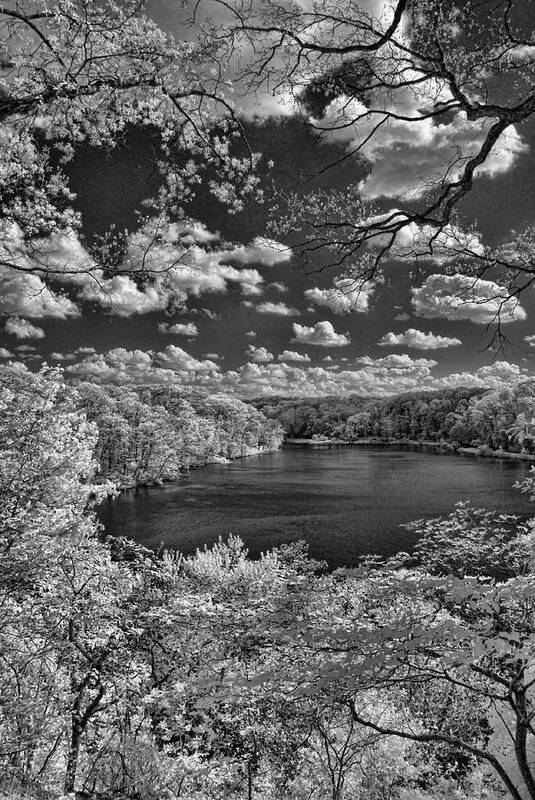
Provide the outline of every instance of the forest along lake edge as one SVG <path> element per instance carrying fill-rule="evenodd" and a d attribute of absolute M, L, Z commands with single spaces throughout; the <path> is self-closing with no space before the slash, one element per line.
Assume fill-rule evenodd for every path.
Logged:
<path fill-rule="evenodd" d="M 388 555 L 411 548 L 416 540 L 412 532 L 401 526 L 416 519 L 443 516 L 451 512 L 458 501 L 469 501 L 473 506 L 528 518 L 534 509 L 526 496 L 512 485 L 528 476 L 530 466 L 524 462 L 482 458 L 445 451 L 435 446 L 368 444 L 348 447 L 333 444 L 327 447 L 287 445 L 275 453 L 208 465 L 173 483 L 121 493 L 116 499 L 105 501 L 98 510 L 100 519 L 108 533 L 129 538 L 154 549 L 164 546 L 188 554 L 234 534 L 242 538 L 253 556 L 279 545 L 301 540 L 307 541 L 311 556 L 326 561 L 331 568 L 354 565 L 363 554 Z"/>

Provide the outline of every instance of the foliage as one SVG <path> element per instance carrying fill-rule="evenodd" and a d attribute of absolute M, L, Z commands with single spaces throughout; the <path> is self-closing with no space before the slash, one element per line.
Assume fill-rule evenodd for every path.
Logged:
<path fill-rule="evenodd" d="M 528 285 L 533 274 L 533 229 L 511 233 L 509 240 L 494 248 L 484 246 L 474 228 L 460 226 L 456 212 L 467 195 L 474 190 L 479 175 L 494 174 L 506 168 L 507 156 L 522 152 L 525 146 L 517 130 L 535 111 L 532 15 L 524 0 L 511 0 L 489 4 L 468 0 L 462 4 L 441 0 L 400 0 L 370 4 L 352 0 L 339 0 L 334 4 L 321 0 L 309 7 L 275 0 L 267 5 L 246 0 L 214 1 L 227 11 L 228 26 L 219 35 L 230 56 L 240 52 L 244 64 L 239 74 L 245 90 L 295 98 L 306 120 L 320 135 L 346 143 L 346 152 L 336 163 L 359 158 L 365 175 L 358 183 L 337 191 L 314 191 L 305 196 L 297 192 L 282 192 L 273 225 L 278 234 L 291 236 L 306 261 L 314 262 L 319 250 L 328 254 L 330 264 L 359 287 L 384 278 L 382 267 L 388 259 L 439 263 L 444 270 L 472 275 L 474 287 L 486 272 L 499 280 L 497 322 L 502 308 L 511 304 Z M 399 205 L 385 209 L 384 197 L 395 198 Z M 430 145 L 420 157 L 418 142 Z"/>
<path fill-rule="evenodd" d="M 83 382 L 78 388 L 82 407 L 90 420 L 96 424 L 99 433 L 95 453 L 99 461 L 101 475 L 116 482 L 122 487 L 133 487 L 176 479 L 191 467 L 198 467 L 213 460 L 241 457 L 260 452 L 271 452 L 279 447 L 282 440 L 282 430 L 279 424 L 266 418 L 254 408 L 238 399 L 216 395 L 210 397 L 201 391 L 168 387 L 105 387 Z"/>
<path fill-rule="evenodd" d="M 427 392 L 411 392 L 384 399 L 368 399 L 360 397 L 287 400 L 283 398 L 264 398 L 252 402 L 265 414 L 281 422 L 288 436 L 310 438 L 315 435 L 324 435 L 352 442 L 360 439 L 425 441 L 449 444 L 454 447 L 473 446 L 482 449 L 532 453 L 535 431 L 535 388 L 532 380 L 508 388 L 493 390 L 458 388 Z"/>

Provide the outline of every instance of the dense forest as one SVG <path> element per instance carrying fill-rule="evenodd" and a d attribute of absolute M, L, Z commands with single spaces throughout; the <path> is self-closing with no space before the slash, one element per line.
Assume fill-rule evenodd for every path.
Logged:
<path fill-rule="evenodd" d="M 237 399 L 222 395 L 209 395 L 199 390 L 170 387 L 141 387 L 101 386 L 89 383 L 80 383 L 77 388 L 78 403 L 89 421 L 97 424 L 98 437 L 95 453 L 100 466 L 99 477 L 113 481 L 123 488 L 174 480 L 190 468 L 201 466 L 210 462 L 277 450 L 282 441 L 283 433 L 281 425 L 275 420 L 269 420 L 252 406 Z"/>
<path fill-rule="evenodd" d="M 283 547 L 250 561 L 240 540 L 233 538 L 186 558 L 172 551 L 158 555 L 123 539 L 104 538 L 91 508 L 112 486 L 95 482 L 103 452 L 102 421 L 90 421 L 79 400 L 96 416 L 95 403 L 106 401 L 109 415 L 155 403 L 156 415 L 184 398 L 164 391 L 105 390 L 65 385 L 61 371 L 45 369 L 36 374 L 11 365 L 0 372 L 0 548 L 3 567 L 0 576 L 0 795 L 11 799 L 128 800 L 312 800 L 461 800 L 535 797 L 529 754 L 534 742 L 535 583 L 533 573 L 533 524 L 459 505 L 450 516 L 413 524 L 420 537 L 414 553 L 386 561 L 370 558 L 357 569 L 329 573 L 308 558 L 302 545 Z M 220 402 L 195 397 L 183 407 L 211 415 Z M 534 481 L 528 477 L 523 489 L 534 492 Z"/>
<path fill-rule="evenodd" d="M 268 417 L 280 421 L 288 437 L 310 438 L 321 436 L 353 442 L 362 439 L 429 441 L 449 443 L 452 447 L 465 446 L 479 447 L 482 453 L 486 449 L 533 453 L 535 438 L 535 381 L 531 380 L 508 387 L 494 390 L 457 388 L 431 392 L 411 392 L 384 399 L 372 399 L 355 396 L 348 398 L 333 397 L 310 399 L 265 398 L 254 401 L 254 405 Z"/>

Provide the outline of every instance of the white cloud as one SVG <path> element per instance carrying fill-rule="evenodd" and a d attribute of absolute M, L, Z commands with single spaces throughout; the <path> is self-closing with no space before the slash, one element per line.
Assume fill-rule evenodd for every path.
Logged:
<path fill-rule="evenodd" d="M 198 329 L 196 324 L 192 322 L 186 323 L 178 323 L 171 325 L 165 322 L 158 324 L 159 332 L 177 335 L 183 335 L 191 337 L 196 337 L 198 334 Z"/>
<path fill-rule="evenodd" d="M 52 318 L 63 319 L 80 315 L 79 309 L 69 298 L 56 292 L 47 286 L 38 275 L 13 271 L 6 267 L 0 267 L 0 311 L 5 314 L 33 318 Z"/>
<path fill-rule="evenodd" d="M 309 354 L 302 354 L 295 351 L 285 350 L 277 356 L 277 361 L 300 362 L 310 362 L 311 360 Z"/>
<path fill-rule="evenodd" d="M 349 334 L 340 334 L 335 332 L 332 324 L 328 321 L 319 321 L 312 327 L 301 325 L 294 323 L 293 326 L 294 339 L 292 341 L 313 345 L 328 347 L 338 347 L 348 345 L 350 342 Z"/>
<path fill-rule="evenodd" d="M 162 352 L 158 352 L 154 356 L 159 366 L 178 372 L 185 373 L 205 373 L 219 370 L 219 366 L 210 360 L 198 360 L 176 345 L 168 345 Z"/>
<path fill-rule="evenodd" d="M 485 251 L 480 234 L 475 230 L 464 231 L 455 225 L 447 224 L 441 231 L 429 225 L 419 225 L 414 222 L 407 223 L 396 232 L 395 241 L 391 245 L 391 227 L 407 221 L 407 213 L 397 208 L 392 208 L 386 212 L 361 220 L 360 225 L 365 226 L 373 225 L 378 226 L 378 233 L 367 241 L 367 248 L 373 251 L 381 249 L 388 245 L 390 258 L 405 261 L 417 260 L 436 264 L 443 264 L 459 254 L 472 254 L 483 257 Z M 382 223 L 387 230 L 384 234 L 380 232 Z"/>
<path fill-rule="evenodd" d="M 133 279 L 126 275 L 118 275 L 108 279 L 95 280 L 90 277 L 79 293 L 79 299 L 86 302 L 95 302 L 104 310 L 116 316 L 129 317 L 135 314 L 143 314 L 165 309 L 169 301 L 168 295 L 156 286 L 144 286 L 140 288 Z"/>
<path fill-rule="evenodd" d="M 288 306 L 282 302 L 275 303 L 271 302 L 262 302 L 255 308 L 259 313 L 268 314 L 279 316 L 299 316 L 301 312 L 297 309 Z"/>
<path fill-rule="evenodd" d="M 499 312 L 502 324 L 526 319 L 526 313 L 517 300 L 508 296 L 506 289 L 492 281 L 480 280 L 459 274 L 453 275 L 438 275 L 430 275 L 421 287 L 412 289 L 412 303 L 415 313 L 419 316 L 425 318 L 439 317 L 451 320 L 468 320 L 480 324 L 487 324 L 495 321 Z"/>
<path fill-rule="evenodd" d="M 514 364 L 499 362 L 468 372 L 456 373 L 437 378 L 432 373 L 438 362 L 423 358 L 412 359 L 408 354 L 392 355 L 376 359 L 366 357 L 357 360 L 352 368 L 315 367 L 283 363 L 246 363 L 236 370 L 224 372 L 211 360 L 199 361 L 178 347 L 170 345 L 164 352 L 156 353 L 116 348 L 106 353 L 87 356 L 79 363 L 68 366 L 66 370 L 70 375 L 100 383 L 131 384 L 197 385 L 211 392 L 225 392 L 245 397 L 275 394 L 294 396 L 313 396 L 358 394 L 370 396 L 387 396 L 410 390 L 431 390 L 463 385 L 493 388 L 510 385 L 531 376 Z"/>
<path fill-rule="evenodd" d="M 12 317 L 7 319 L 4 327 L 7 333 L 14 336 L 19 339 L 29 338 L 32 339 L 39 339 L 44 338 L 45 334 L 43 329 L 34 325 L 27 320 L 20 317 Z"/>
<path fill-rule="evenodd" d="M 322 289 L 315 287 L 304 292 L 304 296 L 311 302 L 319 306 L 324 306 L 329 308 L 336 314 L 346 314 L 351 312 L 364 313 L 369 310 L 369 304 L 373 291 L 371 284 L 366 284 L 361 287 L 357 287 L 355 281 L 351 279 L 339 279 L 334 281 L 334 287 Z"/>
<path fill-rule="evenodd" d="M 46 238 L 27 242 L 16 226 L 4 227 L 0 244 L 0 256 L 17 266 L 17 270 L 7 267 L 0 268 L 0 288 L 3 296 L 0 302 L 0 312 L 28 317 L 66 317 L 80 314 L 79 309 L 71 298 L 45 284 L 38 273 L 50 273 L 53 282 L 64 285 L 82 303 L 95 303 L 110 314 L 127 317 L 184 305 L 191 296 L 197 297 L 205 293 L 225 293 L 229 284 L 237 284 L 245 297 L 262 295 L 265 281 L 257 269 L 232 266 L 231 262 L 245 265 L 255 263 L 271 266 L 289 261 L 292 251 L 282 244 L 259 236 L 249 245 L 239 245 L 210 248 L 220 235 L 212 234 L 200 223 L 172 224 L 152 220 L 128 238 L 124 261 L 118 267 L 120 273 L 109 278 L 90 256 L 74 233 L 54 234 Z M 31 268 L 34 272 L 29 275 L 22 270 Z M 206 250 L 199 243 L 209 246 Z"/>
<path fill-rule="evenodd" d="M 216 378 L 219 373 L 219 366 L 210 360 L 198 360 L 179 347 L 169 344 L 164 351 L 155 353 L 138 350 L 129 351 L 124 348 L 115 348 L 104 354 L 95 353 L 87 356 L 80 362 L 67 367 L 66 371 L 73 376 L 98 383 L 127 384 L 170 384 L 177 385 L 194 383 L 201 385 Z"/>
<path fill-rule="evenodd" d="M 83 347 L 78 347 L 75 351 L 76 354 L 82 355 L 86 355 L 93 354 L 96 352 L 94 347 L 89 346 L 81 346 Z"/>
<path fill-rule="evenodd" d="M 252 359 L 253 362 L 258 363 L 267 363 L 273 361 L 274 357 L 272 353 L 262 346 L 260 347 L 256 347 L 252 344 L 249 344 L 245 352 L 248 357 Z"/>
<path fill-rule="evenodd" d="M 249 246 L 235 246 L 231 250 L 227 251 L 225 260 L 230 260 L 245 264 L 260 264 L 266 266 L 273 266 L 290 261 L 292 256 L 292 250 L 285 245 L 276 241 L 263 237 L 256 237 Z"/>
<path fill-rule="evenodd" d="M 528 346 L 532 348 L 535 347 L 535 335 L 528 335 L 523 338 L 523 340 Z"/>
<path fill-rule="evenodd" d="M 409 328 L 403 333 L 396 334 L 392 332 L 386 333 L 377 344 L 380 346 L 403 346 L 415 349 L 428 350 L 441 349 L 463 344 L 458 338 L 436 335 L 430 332 L 426 333 L 413 328 Z"/>
<path fill-rule="evenodd" d="M 36 347 L 32 345 L 26 344 L 21 344 L 23 345 L 19 345 L 14 348 L 18 353 L 32 352 L 36 351 Z"/>
<path fill-rule="evenodd" d="M 14 354 L 7 349 L 3 347 L 0 347 L 0 358 L 9 358 L 14 357 Z"/>
<path fill-rule="evenodd" d="M 74 353 L 65 354 L 57 352 L 52 352 L 50 357 L 54 360 L 61 361 L 71 361 L 75 360 L 76 356 Z"/>
<path fill-rule="evenodd" d="M 407 321 L 410 319 L 410 315 L 404 312 L 397 314 L 394 318 L 395 321 Z"/>
<path fill-rule="evenodd" d="M 267 288 L 270 288 L 275 290 L 281 293 L 285 293 L 289 291 L 289 289 L 287 285 L 282 282 L 277 281 L 273 281 L 275 282 L 269 283 Z"/>
<path fill-rule="evenodd" d="M 369 103 L 377 113 L 369 114 L 367 108 L 358 100 L 340 96 L 330 104 L 323 119 L 314 121 L 315 125 L 329 131 L 332 139 L 347 143 L 350 151 L 362 144 L 359 152 L 371 165 L 370 173 L 359 184 L 360 195 L 369 201 L 383 196 L 411 200 L 421 197 L 430 186 L 445 178 L 455 180 L 460 176 L 467 161 L 479 151 L 492 124 L 490 119 L 470 121 L 462 110 L 453 112 L 450 118 L 437 124 L 432 117 L 418 121 L 381 116 L 382 110 L 410 118 L 414 118 L 431 109 L 439 100 L 448 101 L 452 97 L 445 84 L 430 80 L 415 88 L 407 87 L 392 94 L 378 88 Z M 514 126 L 510 126 L 500 137 L 494 149 L 484 163 L 477 168 L 475 176 L 486 175 L 493 177 L 510 169 L 527 147 Z M 405 72 L 404 78 L 409 81 L 411 73 Z M 373 130 L 381 120 L 381 126 Z"/>
<path fill-rule="evenodd" d="M 245 335 L 246 336 L 250 338 L 256 338 L 257 336 L 257 332 L 253 330 L 250 330 L 246 332 Z"/>

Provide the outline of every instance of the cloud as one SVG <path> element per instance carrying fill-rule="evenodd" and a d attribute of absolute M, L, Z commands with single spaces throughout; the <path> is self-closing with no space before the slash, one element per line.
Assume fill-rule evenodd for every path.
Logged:
<path fill-rule="evenodd" d="M 332 324 L 328 321 L 319 321 L 312 327 L 301 325 L 294 323 L 293 328 L 294 337 L 291 341 L 312 345 L 328 347 L 338 347 L 348 345 L 350 342 L 349 334 L 340 334 L 335 332 Z"/>
<path fill-rule="evenodd" d="M 44 330 L 42 328 L 35 326 L 27 320 L 20 317 L 12 317 L 7 319 L 4 327 L 7 333 L 14 336 L 19 339 L 29 338 L 32 339 L 39 339 L 44 338 L 45 334 Z"/>
<path fill-rule="evenodd" d="M 368 100 L 375 113 L 369 114 L 365 105 L 358 100 L 345 97 L 336 98 L 328 107 L 322 120 L 312 119 L 316 126 L 327 131 L 333 140 L 347 142 L 348 152 L 360 147 L 359 152 L 370 165 L 370 172 L 358 185 L 361 196 L 368 200 L 385 197 L 413 200 L 420 198 L 431 186 L 444 179 L 455 180 L 459 178 L 467 161 L 479 151 L 492 124 L 490 119 L 468 120 L 464 111 L 456 111 L 439 123 L 431 117 L 417 122 L 414 118 L 431 109 L 438 101 L 447 102 L 452 96 L 445 84 L 430 79 L 427 83 L 420 83 L 417 89 L 409 87 L 389 93 L 379 87 Z M 476 176 L 485 175 L 492 177 L 508 171 L 528 148 L 514 126 L 510 126 L 499 138 L 494 149 L 484 163 L 477 168 Z M 382 111 L 412 119 L 386 118 Z M 406 71 L 403 78 L 410 81 L 410 72 Z"/>
<path fill-rule="evenodd" d="M 462 344 L 461 339 L 436 335 L 430 332 L 426 333 L 413 328 L 409 328 L 403 333 L 396 334 L 392 332 L 385 334 L 378 343 L 379 346 L 403 346 L 416 349 L 427 350 L 433 350 L 442 348 L 446 348 Z"/>
<path fill-rule="evenodd" d="M 261 236 L 254 238 L 250 245 L 244 246 L 236 246 L 227 252 L 226 257 L 226 261 L 230 260 L 245 264 L 260 264 L 264 266 L 273 266 L 291 261 L 292 255 L 292 250 L 285 245 L 276 241 Z"/>
<path fill-rule="evenodd" d="M 72 361 L 76 359 L 76 354 L 72 353 L 64 354 L 56 352 L 52 352 L 50 357 L 54 360 L 61 361 Z"/>
<path fill-rule="evenodd" d="M 248 357 L 252 359 L 253 362 L 258 363 L 267 363 L 273 361 L 274 357 L 272 353 L 262 346 L 258 348 L 251 344 L 249 344 L 245 352 Z"/>
<path fill-rule="evenodd" d="M 143 385 L 162 384 L 181 385 L 192 384 L 203 385 L 217 377 L 220 371 L 218 365 L 210 360 L 198 360 L 179 347 L 169 344 L 163 351 L 155 353 L 138 350 L 129 351 L 124 348 L 115 348 L 104 354 L 95 353 L 87 356 L 80 362 L 66 368 L 67 373 L 78 378 L 104 384 L 108 383 L 122 385 Z"/>
<path fill-rule="evenodd" d="M 80 315 L 79 307 L 67 297 L 51 289 L 35 274 L 16 272 L 7 267 L 0 267 L 0 312 L 10 315 L 41 319 L 46 318 L 64 319 Z"/>
<path fill-rule="evenodd" d="M 535 335 L 528 335 L 523 338 L 523 340 L 528 346 L 532 348 L 535 347 Z"/>
<path fill-rule="evenodd" d="M 245 335 L 246 336 L 250 338 L 256 338 L 257 336 L 257 332 L 253 330 L 250 330 L 246 332 Z"/>
<path fill-rule="evenodd" d="M 87 355 L 81 362 L 65 367 L 67 373 L 78 378 L 96 382 L 123 385 L 194 385 L 211 392 L 224 392 L 243 397 L 278 394 L 290 396 L 314 396 L 358 394 L 365 396 L 388 396 L 411 390 L 433 390 L 460 386 L 497 388 L 508 386 L 532 376 L 514 364 L 503 361 L 479 368 L 473 372 L 462 372 L 439 377 L 432 375 L 437 362 L 426 358 L 412 358 L 407 354 L 392 354 L 383 358 L 364 357 L 357 360 L 351 368 L 316 367 L 285 363 L 281 361 L 262 363 L 248 362 L 237 369 L 224 372 L 211 360 L 199 360 L 174 345 L 169 345 L 164 351 L 157 353 L 116 348 L 104 354 Z"/>
<path fill-rule="evenodd" d="M 75 351 L 76 354 L 85 355 L 93 354 L 96 352 L 94 347 L 88 346 L 81 346 L 83 347 L 78 347 Z"/>
<path fill-rule="evenodd" d="M 154 357 L 159 366 L 181 373 L 205 373 L 219 370 L 219 366 L 209 359 L 205 360 L 199 360 L 195 358 L 181 348 L 175 345 L 169 345 L 161 352 L 156 353 Z"/>
<path fill-rule="evenodd" d="M 157 286 L 145 286 L 140 288 L 133 279 L 126 275 L 119 275 L 106 280 L 95 280 L 90 278 L 78 294 L 79 300 L 96 303 L 105 311 L 116 316 L 127 317 L 137 314 L 148 313 L 165 309 L 169 301 L 168 295 Z"/>
<path fill-rule="evenodd" d="M 336 314 L 345 314 L 353 312 L 364 313 L 369 310 L 369 302 L 373 292 L 372 284 L 366 284 L 361 287 L 357 287 L 355 281 L 351 279 L 339 279 L 334 281 L 334 287 L 322 289 L 315 287 L 304 292 L 304 296 L 311 302 L 319 306 L 326 306 Z"/>
<path fill-rule="evenodd" d="M 178 323 L 171 325 L 165 322 L 158 325 L 158 330 L 163 333 L 178 335 L 185 335 L 191 337 L 196 337 L 198 334 L 198 329 L 196 324 L 192 322 L 186 323 Z"/>
<path fill-rule="evenodd" d="M 407 321 L 410 319 L 410 315 L 404 312 L 397 314 L 394 318 L 395 321 Z"/>
<path fill-rule="evenodd" d="M 287 285 L 281 282 L 277 281 L 270 283 L 267 288 L 270 288 L 275 290 L 281 293 L 285 293 L 289 291 L 289 289 Z"/>
<path fill-rule="evenodd" d="M 21 344 L 23 345 L 19 345 L 14 348 L 17 352 L 21 353 L 30 352 L 35 352 L 37 348 L 32 345 L 26 344 Z"/>
<path fill-rule="evenodd" d="M 28 317 L 64 317 L 79 315 L 80 310 L 70 295 L 75 295 L 78 303 L 94 303 L 110 314 L 125 317 L 183 306 L 189 299 L 207 293 L 226 293 L 229 284 L 237 284 L 244 296 L 257 296 L 263 293 L 264 280 L 257 268 L 233 266 L 231 262 L 246 265 L 254 263 L 269 266 L 286 262 L 291 258 L 291 250 L 284 245 L 259 236 L 249 245 L 212 246 L 220 234 L 212 234 L 200 223 L 170 223 L 152 220 L 127 238 L 124 260 L 118 266 L 118 274 L 108 277 L 83 246 L 74 232 L 54 234 L 46 238 L 26 241 L 17 226 L 3 227 L 0 242 L 0 257 L 16 266 L 17 270 L 7 267 L 0 268 L 0 287 L 3 296 L 0 302 L 0 312 Z M 42 280 L 39 271 L 48 273 L 54 285 L 61 284 L 68 289 L 68 297 L 61 288 L 52 288 Z M 22 271 L 32 268 L 33 274 Z"/>
<path fill-rule="evenodd" d="M 268 314 L 279 316 L 298 316 L 302 313 L 298 309 L 289 307 L 283 302 L 274 303 L 272 302 L 262 302 L 255 308 L 259 313 Z"/>
<path fill-rule="evenodd" d="M 499 285 L 492 281 L 480 280 L 459 274 L 451 275 L 430 275 L 421 287 L 412 289 L 412 303 L 415 314 L 426 319 L 438 317 L 453 320 L 469 320 L 478 324 L 486 324 L 496 321 L 498 313 L 502 324 L 524 320 L 527 314 L 515 298 L 509 298 L 506 288 Z"/>
<path fill-rule="evenodd" d="M 14 354 L 7 349 L 3 347 L 0 347 L 0 358 L 9 358 L 14 357 Z"/>
<path fill-rule="evenodd" d="M 285 350 L 277 356 L 277 361 L 300 362 L 310 362 L 311 360 L 309 354 L 302 354 L 295 351 Z"/>
<path fill-rule="evenodd" d="M 397 208 L 392 208 L 386 212 L 366 218 L 359 224 L 363 226 L 374 225 L 379 227 L 378 233 L 367 241 L 368 250 L 376 251 L 388 246 L 390 258 L 402 261 L 415 260 L 432 263 L 439 265 L 449 261 L 455 256 L 468 253 L 483 256 L 485 251 L 480 234 L 474 230 L 464 231 L 456 225 L 447 224 L 440 231 L 429 225 L 419 225 L 413 221 L 405 225 L 396 232 L 395 241 L 391 245 L 391 226 L 407 220 L 406 212 Z M 383 234 L 379 231 L 383 223 L 387 231 Z"/>

